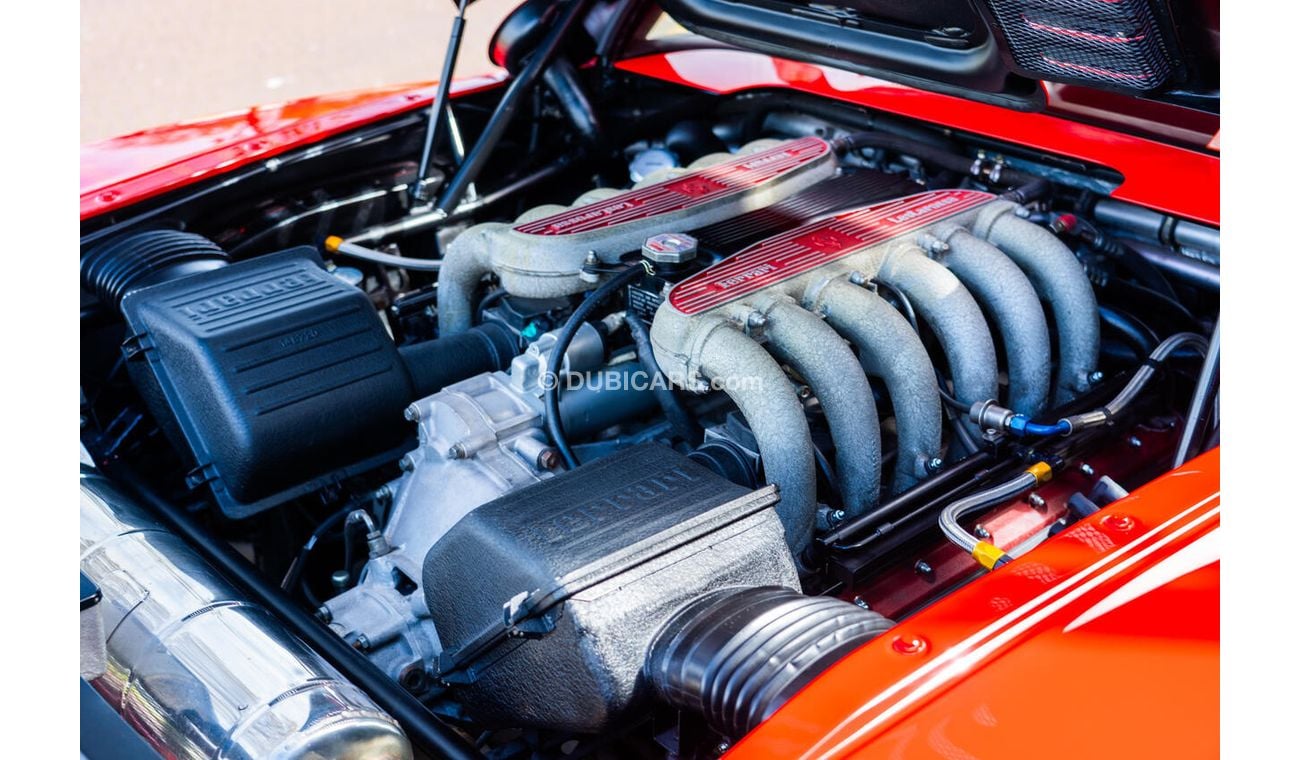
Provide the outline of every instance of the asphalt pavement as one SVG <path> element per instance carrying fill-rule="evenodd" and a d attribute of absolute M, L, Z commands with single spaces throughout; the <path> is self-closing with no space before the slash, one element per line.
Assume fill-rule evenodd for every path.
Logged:
<path fill-rule="evenodd" d="M 404 82 L 428 81 L 438 78 L 455 5 L 449 0 L 315 0 L 81 0 L 81 139 L 83 143 L 151 127 L 299 97 Z M 481 74 L 493 69 L 485 54 L 492 32 L 519 0 L 479 0 L 470 6 L 457 75 Z"/>

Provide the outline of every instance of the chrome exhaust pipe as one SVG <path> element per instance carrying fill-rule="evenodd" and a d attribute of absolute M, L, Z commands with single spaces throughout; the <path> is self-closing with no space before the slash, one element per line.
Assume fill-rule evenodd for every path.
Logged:
<path fill-rule="evenodd" d="M 322 658 L 287 631 L 268 610 L 245 601 L 237 590 L 178 537 L 150 518 L 106 478 L 83 468 L 81 476 L 80 570 L 100 588 L 107 670 L 90 681 L 92 687 L 164 756 L 191 759 L 248 760 L 266 758 L 340 758 L 348 760 L 411 760 L 412 748 L 398 724 Z"/>

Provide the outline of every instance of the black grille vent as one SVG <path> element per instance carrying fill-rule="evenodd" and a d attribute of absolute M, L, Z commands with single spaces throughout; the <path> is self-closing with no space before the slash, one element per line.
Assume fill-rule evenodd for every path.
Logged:
<path fill-rule="evenodd" d="M 1010 48 L 1017 66 L 1032 76 L 1060 82 L 1073 82 L 1145 91 L 1157 89 L 1168 82 L 1176 71 L 1151 6 L 1142 0 L 989 0 L 989 4 Z"/>

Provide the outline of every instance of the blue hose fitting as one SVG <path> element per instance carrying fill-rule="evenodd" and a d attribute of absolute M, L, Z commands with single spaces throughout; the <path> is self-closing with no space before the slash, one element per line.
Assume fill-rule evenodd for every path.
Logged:
<path fill-rule="evenodd" d="M 1060 420 L 1052 424 L 1033 423 L 1026 415 L 1016 414 L 1010 417 L 1007 423 L 1007 432 L 1020 437 L 1029 436 L 1066 436 L 1072 432 L 1073 427 L 1068 420 Z"/>

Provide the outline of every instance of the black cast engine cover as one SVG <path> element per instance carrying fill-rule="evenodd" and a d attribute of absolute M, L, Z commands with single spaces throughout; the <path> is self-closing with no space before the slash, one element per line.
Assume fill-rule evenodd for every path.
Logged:
<path fill-rule="evenodd" d="M 798 575 L 773 506 L 779 499 L 773 486 L 754 492 L 732 484 L 667 447 L 645 443 L 497 499 L 468 514 L 431 548 L 424 562 L 423 590 L 444 649 L 440 662 L 441 678 L 458 686 L 453 696 L 471 717 L 483 723 L 593 732 L 606 728 L 649 690 L 641 671 L 652 638 L 676 610 L 714 589 L 766 585 L 799 589 Z"/>

